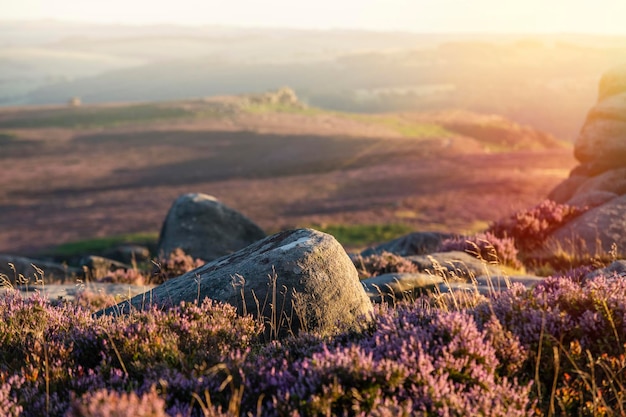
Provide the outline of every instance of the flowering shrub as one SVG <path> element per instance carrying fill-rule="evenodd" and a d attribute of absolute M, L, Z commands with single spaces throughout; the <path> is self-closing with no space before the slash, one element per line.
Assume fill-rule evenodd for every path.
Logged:
<path fill-rule="evenodd" d="M 520 211 L 503 220 L 497 222 L 490 226 L 488 232 L 499 238 L 504 238 L 509 237 L 514 239 L 520 250 L 530 250 L 542 245 L 548 235 L 559 227 L 585 212 L 587 209 L 560 204 L 550 200 L 545 200 L 534 208 Z"/>
<path fill-rule="evenodd" d="M 14 293 L 6 296 L 0 305 L 0 401 L 7 403 L 12 400 L 13 408 L 23 407 L 23 416 L 64 415 L 72 392 L 78 396 L 101 389 L 121 391 L 139 388 L 137 394 L 142 394 L 161 381 L 163 375 L 171 375 L 172 385 L 177 380 L 198 380 L 193 374 L 200 369 L 226 362 L 237 352 L 246 350 L 262 332 L 262 326 L 250 317 L 239 318 L 234 307 L 205 300 L 201 305 L 184 303 L 167 311 L 150 310 L 119 317 L 92 317 L 89 311 L 68 303 L 53 307 L 42 296 L 36 295 L 26 300 Z M 11 388 L 8 394 L 5 380 L 10 382 L 12 377 L 24 379 L 18 390 Z M 216 391 L 220 383 L 209 375 L 199 388 L 211 387 Z M 189 405 L 191 392 L 186 391 L 183 398 Z M 173 402 L 178 399 L 173 392 L 167 399 Z M 13 374 L 3 374 L 10 369 Z"/>
<path fill-rule="evenodd" d="M 168 417 L 164 410 L 165 404 L 164 400 L 160 398 L 154 389 L 140 396 L 133 392 L 129 393 L 118 393 L 102 389 L 85 395 L 81 398 L 73 401 L 65 417 Z"/>
<path fill-rule="evenodd" d="M 159 259 L 153 262 L 156 267 L 152 272 L 147 272 L 140 269 L 132 268 L 124 269 L 122 268 L 111 271 L 107 271 L 105 275 L 97 279 L 97 282 L 114 283 L 121 283 L 135 285 L 156 284 L 160 284 L 170 279 L 184 274 L 205 264 L 203 260 L 194 258 L 186 254 L 183 250 L 179 248 L 170 253 L 168 257 Z"/>
<path fill-rule="evenodd" d="M 17 402 L 16 390 L 20 388 L 24 381 L 23 379 L 16 375 L 7 378 L 5 372 L 0 372 L 0 408 L 6 417 L 18 417 L 24 409 Z"/>
<path fill-rule="evenodd" d="M 491 233 L 487 232 L 468 237 L 455 237 L 444 240 L 438 250 L 439 252 L 462 251 L 471 254 L 490 263 L 500 263 L 511 266 L 515 268 L 521 268 L 522 264 L 517 257 L 518 251 L 515 245 L 515 241 L 509 237 L 497 237 Z"/>
<path fill-rule="evenodd" d="M 396 254 L 384 251 L 380 254 L 375 254 L 365 257 L 357 256 L 353 261 L 361 277 L 364 278 L 376 276 L 388 273 L 407 273 L 418 272 L 417 267 L 409 260 Z"/>
<path fill-rule="evenodd" d="M 425 299 L 377 308 L 374 319 L 363 329 L 328 338 L 308 333 L 267 344 L 262 336 L 263 326 L 250 317 L 239 317 L 234 307 L 206 300 L 201 303 L 183 303 L 166 311 L 153 309 L 117 317 L 94 317 L 83 307 L 67 303 L 54 306 L 38 294 L 26 300 L 11 292 L 0 301 L 0 411 L 9 416 L 187 416 L 220 417 L 246 415 L 281 416 L 337 415 L 346 416 L 526 416 L 536 414 L 598 416 L 623 415 L 626 379 L 626 281 L 614 275 L 578 282 L 566 277 L 550 278 L 530 290 L 518 284 L 505 291 L 473 303 L 455 303 L 453 307 L 441 308 Z"/>
<path fill-rule="evenodd" d="M 393 310 L 382 310 L 373 324 L 371 334 L 355 342 L 333 343 L 319 342 L 310 355 L 288 361 L 279 357 L 268 358 L 262 352 L 252 366 L 259 378 L 246 387 L 253 392 L 252 398 L 265 393 L 264 414 L 269 416 L 306 415 L 387 415 L 396 412 L 400 415 L 440 415 L 527 416 L 531 405 L 528 394 L 530 387 L 498 375 L 499 362 L 495 349 L 486 333 L 479 330 L 471 317 L 464 313 L 452 313 L 417 309 L 412 306 L 403 306 Z"/>
<path fill-rule="evenodd" d="M 157 269 L 151 276 L 149 280 L 151 284 L 160 284 L 170 279 L 184 274 L 205 264 L 204 260 L 194 258 L 186 254 L 182 249 L 177 248 L 166 258 L 159 259 L 156 263 Z"/>
<path fill-rule="evenodd" d="M 531 290 L 515 285 L 510 291 L 499 294 L 488 304 L 481 305 L 473 312 L 480 322 L 494 314 L 503 326 L 519 338 L 520 342 L 529 353 L 529 358 L 525 366 L 527 375 L 532 375 L 538 362 L 541 367 L 540 380 L 535 382 L 545 390 L 554 384 L 555 372 L 557 376 L 557 400 L 561 402 L 562 411 L 567 415 L 603 415 L 600 405 L 609 410 L 622 408 L 626 377 L 620 364 L 625 363 L 624 355 L 626 351 L 626 280 L 601 277 L 579 284 L 568 278 L 549 278 Z"/>

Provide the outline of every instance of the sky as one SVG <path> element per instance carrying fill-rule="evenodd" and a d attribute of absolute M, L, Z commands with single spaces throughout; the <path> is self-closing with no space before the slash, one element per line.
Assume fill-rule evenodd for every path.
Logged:
<path fill-rule="evenodd" d="M 434 32 L 567 33 L 590 33 L 626 35 L 626 0 L 254 0 L 101 0 L 0 0 L 0 20 L 32 20 L 47 19 L 141 25 L 166 23 L 184 25 L 216 25 L 247 27 L 273 27 L 323 29 L 365 29 L 391 31 Z"/>

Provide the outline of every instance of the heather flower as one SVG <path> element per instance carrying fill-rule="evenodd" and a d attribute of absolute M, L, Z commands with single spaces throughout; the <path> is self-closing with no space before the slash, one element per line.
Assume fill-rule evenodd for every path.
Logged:
<path fill-rule="evenodd" d="M 155 263 L 156 269 L 152 274 L 149 280 L 151 284 L 160 284 L 170 279 L 184 274 L 205 264 L 203 260 L 199 259 L 195 259 L 191 256 L 186 254 L 182 249 L 178 248 L 169 254 L 167 258 L 158 259 Z"/>
<path fill-rule="evenodd" d="M 0 410 L 2 410 L 5 417 L 17 417 L 23 412 L 23 407 L 19 405 L 16 393 L 20 388 L 24 382 L 24 378 L 18 375 L 14 375 L 7 378 L 6 374 L 0 371 Z"/>
<path fill-rule="evenodd" d="M 517 244 L 519 249 L 526 250 L 531 250 L 542 245 L 550 233 L 569 221 L 585 212 L 586 208 L 580 208 L 563 204 L 559 204 L 550 200 L 546 200 L 533 208 L 517 212 L 505 219 L 499 221 L 491 225 L 488 231 L 497 237 L 504 238 L 508 237 L 514 239 Z"/>
<path fill-rule="evenodd" d="M 418 272 L 417 267 L 409 260 L 398 255 L 384 251 L 380 254 L 375 254 L 365 257 L 359 255 L 354 258 L 353 261 L 361 277 L 364 278 L 376 276 L 388 273 L 409 273 Z"/>
<path fill-rule="evenodd" d="M 498 375 L 499 361 L 487 335 L 479 330 L 471 317 L 463 313 L 449 313 L 436 310 L 425 311 L 410 304 L 385 311 L 376 318 L 372 331 L 356 341 L 338 344 L 328 342 L 301 358 L 286 359 L 258 357 L 252 368 L 258 370 L 259 377 L 246 386 L 252 396 L 265 394 L 264 406 L 268 415 L 367 415 L 386 412 L 392 403 L 402 415 L 514 415 L 527 416 L 531 404 L 528 398 L 529 386 L 520 385 Z"/>
<path fill-rule="evenodd" d="M 66 417 L 169 417 L 165 410 L 165 402 L 161 399 L 157 393 L 153 388 L 152 390 L 140 396 L 133 392 L 129 393 L 123 393 L 111 392 L 107 390 L 100 390 L 86 394 L 79 399 L 74 399 L 69 409 L 66 414 Z"/>

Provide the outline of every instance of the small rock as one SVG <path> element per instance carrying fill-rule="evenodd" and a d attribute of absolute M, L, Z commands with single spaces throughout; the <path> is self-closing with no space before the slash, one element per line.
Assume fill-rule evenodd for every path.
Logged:
<path fill-rule="evenodd" d="M 237 251 L 265 237 L 265 233 L 255 224 L 242 214 L 226 206 L 213 197 L 205 194 L 187 194 L 178 198 L 173 204 L 168 213 L 162 228 L 158 245 L 158 255 L 166 257 L 176 249 L 179 248 L 194 258 L 210 261 Z"/>
<path fill-rule="evenodd" d="M 476 258 L 464 252 L 453 251 L 451 252 L 445 252 L 435 253 L 428 255 L 410 256 L 406 258 L 415 264 L 420 271 L 452 279 L 458 279 L 468 281 L 474 277 L 483 275 L 488 272 L 491 275 L 502 275 L 502 269 L 497 265 L 489 264 Z"/>
<path fill-rule="evenodd" d="M 384 301 L 392 303 L 400 300 L 407 299 L 411 300 L 426 292 L 435 288 L 435 286 L 443 282 L 443 277 L 422 273 L 389 273 L 362 280 L 366 292 L 372 302 L 377 303 Z"/>
<path fill-rule="evenodd" d="M 369 248 L 361 252 L 361 256 L 365 257 L 375 254 L 381 254 L 387 252 L 402 256 L 407 256 L 428 254 L 436 251 L 443 240 L 453 237 L 453 235 L 449 234 L 434 232 L 416 232 L 398 238 L 388 242 L 384 243 L 373 248 Z"/>
<path fill-rule="evenodd" d="M 626 279 L 626 260 L 617 260 L 612 263 L 606 267 L 591 272 L 585 275 L 584 280 L 587 280 L 602 276 L 610 278 L 611 277 L 618 276 Z"/>
<path fill-rule="evenodd" d="M 34 259 L 9 255 L 0 255 L 0 274 L 4 274 L 13 282 L 15 277 L 21 275 L 30 281 L 31 284 L 38 280 L 42 279 L 46 282 L 63 281 L 82 275 L 82 269 L 69 267 L 65 265 L 52 262 L 48 262 Z M 37 269 L 37 268 L 43 272 L 43 276 Z M 9 264 L 13 265 L 15 269 L 11 268 Z"/>

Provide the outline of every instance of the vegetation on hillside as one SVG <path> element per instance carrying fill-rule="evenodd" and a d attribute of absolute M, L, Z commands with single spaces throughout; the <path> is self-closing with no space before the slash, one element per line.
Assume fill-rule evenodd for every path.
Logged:
<path fill-rule="evenodd" d="M 82 301 L 54 304 L 37 294 L 25 300 L 18 293 L 6 295 L 0 306 L 0 405 L 7 416 L 233 416 L 394 415 L 460 416 L 464 415 L 502 416 L 559 415 L 607 416 L 624 414 L 626 346 L 622 336 L 626 328 L 626 281 L 603 276 L 582 282 L 563 277 L 548 279 L 532 289 L 516 286 L 487 298 L 474 293 L 436 294 L 390 306 L 380 306 L 366 328 L 325 338 L 309 333 L 279 341 L 264 340 L 263 323 L 236 314 L 234 307 L 205 300 L 183 304 L 166 311 L 152 309 L 118 317 L 94 317 Z"/>

